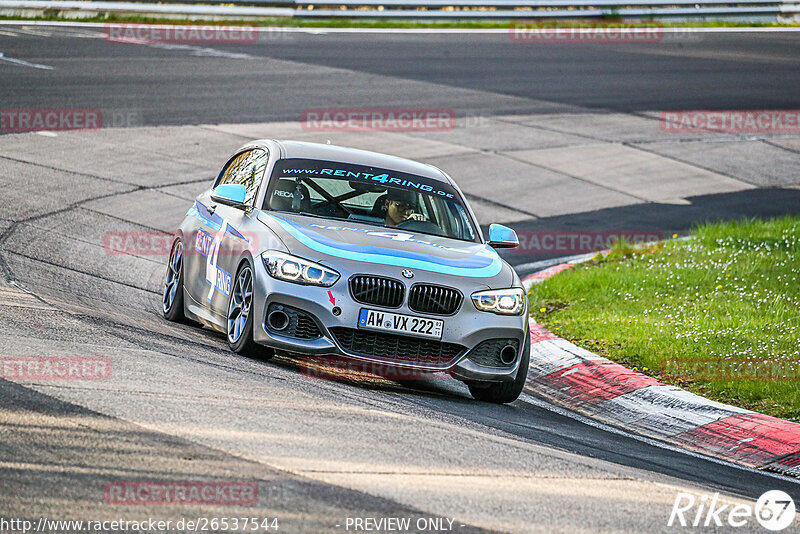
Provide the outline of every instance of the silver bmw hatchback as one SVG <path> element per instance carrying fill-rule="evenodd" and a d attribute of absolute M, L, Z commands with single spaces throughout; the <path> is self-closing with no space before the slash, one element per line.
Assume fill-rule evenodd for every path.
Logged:
<path fill-rule="evenodd" d="M 497 403 L 510 403 L 520 395 L 528 372 L 530 341 L 526 293 L 518 275 L 494 250 L 519 245 L 513 229 L 491 224 L 486 242 L 473 212 L 453 179 L 436 167 L 392 156 L 349 148 L 292 141 L 258 140 L 243 146 L 228 160 L 210 188 L 197 197 L 177 231 L 172 246 L 163 296 L 163 312 L 168 321 L 198 322 L 226 334 L 231 349 L 237 353 L 268 358 L 277 351 L 299 357 L 333 356 L 431 376 L 445 373 L 466 383 L 475 399 Z"/>

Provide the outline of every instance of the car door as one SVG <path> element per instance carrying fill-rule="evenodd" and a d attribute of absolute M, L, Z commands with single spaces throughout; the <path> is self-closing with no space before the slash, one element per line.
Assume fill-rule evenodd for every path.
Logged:
<path fill-rule="evenodd" d="M 215 233 L 206 258 L 205 299 L 213 312 L 224 316 L 227 312 L 230 292 L 242 253 L 255 239 L 255 235 L 244 229 L 253 226 L 246 223 L 251 216 L 267 163 L 268 157 L 267 151 L 259 148 L 255 148 L 241 152 L 231 160 L 230 171 L 226 170 L 220 183 L 229 184 L 239 184 L 245 186 L 245 210 L 212 201 L 210 209 L 214 211 Z"/>

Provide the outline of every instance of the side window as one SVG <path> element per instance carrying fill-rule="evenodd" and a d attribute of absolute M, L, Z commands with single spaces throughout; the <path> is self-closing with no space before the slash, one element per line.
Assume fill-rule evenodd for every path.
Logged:
<path fill-rule="evenodd" d="M 261 149 L 251 149 L 235 156 L 228 164 L 216 185 L 227 184 L 240 184 L 246 186 L 245 204 L 252 205 L 262 180 L 268 157 L 267 152 Z"/>

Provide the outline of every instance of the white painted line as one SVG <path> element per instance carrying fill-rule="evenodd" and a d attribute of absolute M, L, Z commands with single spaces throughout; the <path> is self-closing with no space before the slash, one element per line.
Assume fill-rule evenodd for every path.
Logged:
<path fill-rule="evenodd" d="M 145 43 L 131 43 L 134 44 L 143 45 L 158 49 L 171 50 L 178 50 L 191 52 L 191 55 L 201 57 L 215 57 L 233 59 L 254 59 L 254 56 L 243 53 L 230 52 L 218 50 L 212 48 L 181 44 L 143 42 Z"/>
<path fill-rule="evenodd" d="M 46 70 L 52 70 L 55 68 L 51 66 L 32 63 L 22 60 L 13 58 L 5 57 L 4 53 L 0 52 L 0 61 L 5 61 L 14 64 L 34 68 Z"/>

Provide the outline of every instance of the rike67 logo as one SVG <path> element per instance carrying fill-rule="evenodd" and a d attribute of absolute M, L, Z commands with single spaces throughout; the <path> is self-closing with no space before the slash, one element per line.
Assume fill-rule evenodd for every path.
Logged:
<path fill-rule="evenodd" d="M 786 492 L 779 490 L 770 490 L 761 495 L 754 506 L 745 503 L 735 504 L 721 502 L 719 493 L 715 493 L 711 496 L 707 495 L 697 496 L 691 493 L 679 492 L 676 497 L 667 525 L 671 526 L 694 527 L 743 527 L 749 525 L 753 518 L 764 528 L 770 531 L 781 531 L 793 524 L 796 514 L 796 508 L 793 500 Z"/>

